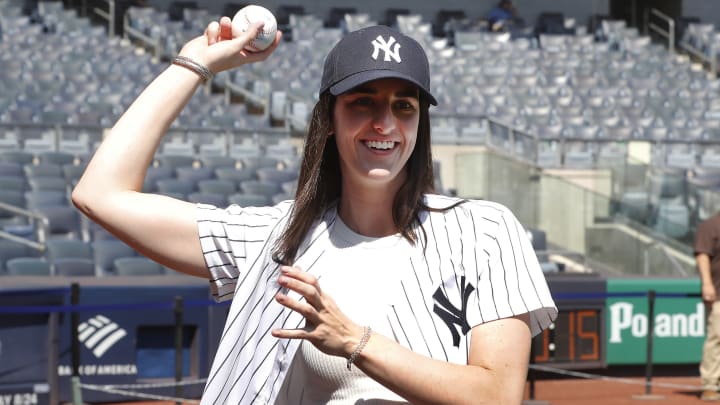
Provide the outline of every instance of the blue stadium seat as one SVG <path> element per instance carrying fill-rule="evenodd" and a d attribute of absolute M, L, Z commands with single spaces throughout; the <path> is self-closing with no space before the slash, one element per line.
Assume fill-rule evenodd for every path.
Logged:
<path fill-rule="evenodd" d="M 92 277 L 96 276 L 95 271 L 95 266 L 92 260 L 87 258 L 71 257 L 64 257 L 60 258 L 56 258 L 50 262 L 53 274 L 58 276 L 85 277 Z"/>
<path fill-rule="evenodd" d="M 142 256 L 138 256 L 136 257 L 122 257 L 118 258 L 113 261 L 116 274 L 122 276 L 142 276 L 161 275 L 165 274 L 165 270 L 163 266 L 152 260 Z"/>
<path fill-rule="evenodd" d="M 30 257 L 19 257 L 17 258 L 13 258 L 6 261 L 6 271 L 8 275 L 23 276 L 47 276 L 51 275 L 51 264 L 42 258 Z"/>
<path fill-rule="evenodd" d="M 46 257 L 51 263 L 60 258 L 77 258 L 92 259 L 92 248 L 90 244 L 78 239 L 48 239 L 46 242 Z"/>

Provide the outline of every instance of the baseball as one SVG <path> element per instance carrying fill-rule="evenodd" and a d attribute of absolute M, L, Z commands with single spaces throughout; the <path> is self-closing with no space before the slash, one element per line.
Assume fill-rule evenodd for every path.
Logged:
<path fill-rule="evenodd" d="M 269 47 L 275 40 L 277 28 L 277 23 L 273 14 L 267 9 L 261 6 L 255 5 L 249 5 L 239 10 L 232 19 L 232 34 L 234 38 L 239 36 L 247 30 L 250 24 L 259 21 L 264 21 L 264 26 L 261 32 L 249 43 L 245 47 L 246 51 L 254 52 L 261 51 Z"/>

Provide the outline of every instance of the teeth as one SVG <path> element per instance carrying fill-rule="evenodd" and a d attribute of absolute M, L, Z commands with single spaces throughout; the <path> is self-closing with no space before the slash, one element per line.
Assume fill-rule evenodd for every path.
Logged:
<path fill-rule="evenodd" d="M 394 142 L 392 141 L 367 141 L 366 144 L 369 147 L 375 149 L 380 149 L 385 150 L 390 149 L 394 146 Z"/>

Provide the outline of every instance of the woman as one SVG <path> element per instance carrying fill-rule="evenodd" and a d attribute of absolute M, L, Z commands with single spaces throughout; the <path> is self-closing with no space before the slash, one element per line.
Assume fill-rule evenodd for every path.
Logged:
<path fill-rule="evenodd" d="M 258 54 L 241 51 L 262 25 L 256 24 L 242 37 L 231 39 L 230 18 L 224 17 L 182 48 L 179 59 L 157 78 L 126 111 L 99 148 L 73 193 L 73 201 L 84 213 L 147 256 L 173 269 L 209 279 L 216 298 L 233 300 L 202 400 L 202 404 L 427 404 L 516 404 L 521 402 L 528 364 L 531 336 L 550 324 L 557 313 L 527 237 L 511 212 L 497 204 L 431 195 L 433 180 L 428 109 L 436 101 L 430 92 L 428 61 L 422 47 L 412 39 L 386 27 L 372 27 L 347 34 L 327 56 L 320 91 L 320 99 L 313 112 L 304 149 L 296 198 L 271 207 L 231 207 L 220 209 L 140 192 L 144 174 L 164 133 L 202 81 L 211 74 L 265 59 L 280 42 L 280 34 L 271 48 Z"/>

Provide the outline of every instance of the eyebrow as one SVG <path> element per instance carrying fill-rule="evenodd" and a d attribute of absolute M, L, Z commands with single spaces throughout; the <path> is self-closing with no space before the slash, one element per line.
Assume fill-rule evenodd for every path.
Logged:
<path fill-rule="evenodd" d="M 403 97 L 414 98 L 419 99 L 419 91 L 417 87 L 409 83 L 406 87 L 394 94 L 399 97 Z M 346 94 L 376 94 L 378 93 L 377 89 L 371 86 L 364 85 L 360 85 L 346 92 Z"/>

